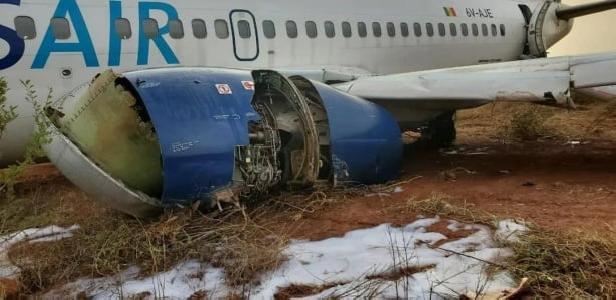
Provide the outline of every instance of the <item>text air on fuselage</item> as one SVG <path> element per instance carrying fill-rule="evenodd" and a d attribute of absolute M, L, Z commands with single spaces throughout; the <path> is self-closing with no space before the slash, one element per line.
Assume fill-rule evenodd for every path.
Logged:
<path fill-rule="evenodd" d="M 112 67 L 121 65 L 122 40 L 120 36 L 115 33 L 115 22 L 109 22 L 108 62 L 99 61 L 91 35 L 79 6 L 75 0 L 59 0 L 54 12 L 51 18 L 65 18 L 71 20 L 77 40 L 70 42 L 60 42 L 54 36 L 51 24 L 47 28 L 42 42 L 36 51 L 31 65 L 31 69 L 44 69 L 52 53 L 80 53 L 83 57 L 85 66 L 94 68 L 104 66 Z M 169 25 L 160 27 L 158 36 L 153 39 L 146 37 L 142 26 L 139 26 L 137 59 L 134 63 L 139 66 L 147 65 L 151 43 L 155 44 L 155 49 L 161 53 L 167 64 L 179 64 L 179 60 L 163 36 L 169 33 Z M 24 59 L 25 47 L 25 40 L 19 37 L 16 31 L 10 28 L 0 25 L 0 38 L 9 44 L 9 50 L 7 55 L 0 59 L 0 70 L 8 69 Z M 164 14 L 170 20 L 179 19 L 178 13 L 175 7 L 168 3 L 146 1 L 138 3 L 137 8 L 138 12 L 139 24 L 143 24 L 143 20 L 148 19 L 154 11 Z M 123 10 L 122 1 L 109 1 L 108 15 L 110 20 L 115 20 L 123 17 Z M 0 5 L 11 5 L 20 6 L 22 0 L 0 0 Z M 129 64 L 134 62 L 124 62 Z"/>

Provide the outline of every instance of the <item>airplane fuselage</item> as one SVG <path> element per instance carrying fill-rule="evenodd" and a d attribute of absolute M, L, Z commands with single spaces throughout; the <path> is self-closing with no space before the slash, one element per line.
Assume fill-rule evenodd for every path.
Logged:
<path fill-rule="evenodd" d="M 527 37 L 527 21 L 519 5 L 526 5 L 532 10 L 544 3 L 539 1 L 480 0 L 428 1 L 390 0 L 381 2 L 369 0 L 344 1 L 340 0 L 291 1 L 273 0 L 264 1 L 244 0 L 227 1 L 169 0 L 162 1 L 36 0 L 0 0 L 0 76 L 7 80 L 10 90 L 7 96 L 10 104 L 18 107 L 19 118 L 13 122 L 0 141 L 0 163 L 7 163 L 19 158 L 32 128 L 32 108 L 25 100 L 25 90 L 19 80 L 30 80 L 35 84 L 39 96 L 44 98 L 49 87 L 53 88 L 55 96 L 63 95 L 108 67 L 120 71 L 166 66 L 211 66 L 248 69 L 267 68 L 301 73 L 319 70 L 343 74 L 384 74 L 516 60 L 523 55 Z"/>

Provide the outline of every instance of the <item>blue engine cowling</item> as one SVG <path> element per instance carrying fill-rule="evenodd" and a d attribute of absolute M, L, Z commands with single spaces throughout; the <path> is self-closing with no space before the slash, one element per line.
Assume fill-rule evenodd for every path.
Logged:
<path fill-rule="evenodd" d="M 327 180 L 335 184 L 346 183 L 372 184 L 386 182 L 398 176 L 402 155 L 401 133 L 396 121 L 389 112 L 375 104 L 344 93 L 326 85 L 299 77 L 287 78 L 274 71 L 248 71 L 206 68 L 164 68 L 122 73 L 117 81 L 135 97 L 135 103 L 147 114 L 140 114 L 143 121 L 151 122 L 160 146 L 160 157 L 163 173 L 151 176 L 162 176 L 162 195 L 148 195 L 160 201 L 160 207 L 189 204 L 197 201 L 209 205 L 236 200 L 241 196 L 266 193 L 273 188 L 296 186 L 310 186 L 319 181 Z M 139 215 L 133 202 L 130 208 L 121 206 L 121 199 L 111 199 L 114 207 L 130 214 Z M 86 191 L 96 197 L 96 191 Z M 76 170 L 63 170 L 68 174 Z M 59 168 L 70 168 L 70 164 Z"/>

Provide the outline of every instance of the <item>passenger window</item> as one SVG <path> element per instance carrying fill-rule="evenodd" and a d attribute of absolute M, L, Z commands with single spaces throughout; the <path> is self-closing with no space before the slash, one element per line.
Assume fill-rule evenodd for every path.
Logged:
<path fill-rule="evenodd" d="M 485 24 L 482 24 L 482 32 L 483 36 L 488 36 L 489 32 L 487 24 L 483 23 Z"/>
<path fill-rule="evenodd" d="M 421 37 L 422 35 L 422 31 L 421 24 L 417 23 L 414 23 L 414 33 L 416 37 Z"/>
<path fill-rule="evenodd" d="M 348 22 L 343 22 L 342 25 L 342 32 L 344 37 L 346 38 L 350 38 L 352 35 L 352 31 L 351 24 Z"/>
<path fill-rule="evenodd" d="M 207 29 L 205 21 L 200 19 L 193 19 L 192 21 L 192 25 L 193 35 L 198 39 L 205 39 L 207 36 Z"/>
<path fill-rule="evenodd" d="M 216 34 L 219 39 L 227 39 L 229 36 L 229 30 L 228 25 L 226 21 L 222 19 L 216 19 L 214 25 Z"/>
<path fill-rule="evenodd" d="M 497 25 L 495 24 L 491 24 L 491 28 L 492 36 L 497 36 L 498 32 Z"/>
<path fill-rule="evenodd" d="M 479 35 L 479 31 L 478 26 L 477 24 L 472 24 L 472 31 L 474 36 L 478 36 Z"/>
<path fill-rule="evenodd" d="M 501 24 L 500 27 L 500 32 L 501 36 L 505 36 L 506 34 L 506 28 L 504 24 Z"/>
<path fill-rule="evenodd" d="M 457 36 L 457 28 L 456 24 L 452 23 L 450 23 L 450 32 L 451 36 Z"/>
<path fill-rule="evenodd" d="M 438 23 L 438 31 L 440 36 L 444 37 L 446 35 L 446 31 L 445 26 L 443 23 Z"/>
<path fill-rule="evenodd" d="M 143 20 L 143 26 L 144 34 L 147 38 L 152 39 L 156 39 L 159 35 L 159 30 L 158 23 L 155 19 L 149 18 Z"/>
<path fill-rule="evenodd" d="M 131 38 L 132 34 L 130 23 L 128 19 L 123 18 L 119 18 L 114 21 L 115 30 L 117 35 L 122 39 L 127 39 Z"/>
<path fill-rule="evenodd" d="M 312 21 L 308 21 L 306 22 L 305 23 L 306 35 L 310 38 L 316 38 L 318 34 L 318 31 L 316 23 Z"/>
<path fill-rule="evenodd" d="M 434 31 L 433 24 L 431 23 L 426 23 L 426 32 L 429 37 L 432 37 L 434 35 Z"/>
<path fill-rule="evenodd" d="M 237 22 L 239 35 L 241 38 L 246 39 L 250 38 L 252 35 L 252 34 L 249 21 L 243 20 L 241 20 Z"/>
<path fill-rule="evenodd" d="M 71 34 L 70 29 L 69 21 L 65 18 L 53 18 L 52 17 L 50 26 L 51 24 L 53 34 L 56 39 L 63 40 L 69 39 Z"/>
<path fill-rule="evenodd" d="M 290 38 L 297 38 L 298 36 L 297 24 L 293 21 L 288 21 L 286 22 L 286 26 L 287 36 Z"/>
<path fill-rule="evenodd" d="M 366 23 L 362 22 L 359 22 L 358 25 L 358 35 L 363 38 L 365 38 L 367 35 L 367 27 Z"/>
<path fill-rule="evenodd" d="M 26 16 L 17 16 L 14 20 L 14 24 L 16 29 L 17 35 L 22 39 L 27 40 L 31 40 L 36 38 L 36 31 L 35 24 L 34 20 L 30 17 Z"/>
<path fill-rule="evenodd" d="M 326 21 L 325 24 L 325 28 L 326 36 L 329 38 L 334 38 L 335 36 L 335 27 L 334 23 L 330 21 Z"/>
<path fill-rule="evenodd" d="M 184 29 L 182 21 L 175 19 L 177 20 L 170 20 L 169 23 L 169 33 L 172 39 L 182 39 L 184 36 Z"/>
<path fill-rule="evenodd" d="M 376 37 L 381 37 L 382 35 L 381 24 L 378 22 L 374 22 L 372 23 L 373 35 Z"/>
<path fill-rule="evenodd" d="M 409 35 L 409 29 L 408 24 L 403 22 L 403 24 L 402 22 L 400 26 L 401 28 L 401 35 L 404 37 L 408 37 Z"/>
<path fill-rule="evenodd" d="M 467 24 L 466 23 L 462 23 L 461 26 L 461 28 L 463 36 L 468 36 L 469 34 L 469 29 Z"/>
<path fill-rule="evenodd" d="M 391 22 L 388 22 L 387 24 L 387 28 L 388 36 L 391 37 L 395 37 L 395 24 Z"/>
<path fill-rule="evenodd" d="M 263 31 L 266 38 L 271 39 L 275 38 L 276 35 L 275 26 L 272 20 L 266 20 L 262 22 L 263 30 Z"/>

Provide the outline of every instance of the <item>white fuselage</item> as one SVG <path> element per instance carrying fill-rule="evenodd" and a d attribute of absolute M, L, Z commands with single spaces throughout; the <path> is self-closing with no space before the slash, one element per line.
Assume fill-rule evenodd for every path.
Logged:
<path fill-rule="evenodd" d="M 103 69 L 111 68 L 120 71 L 166 66 L 209 66 L 252 69 L 343 70 L 376 74 L 386 74 L 520 59 L 526 42 L 526 22 L 518 5 L 525 4 L 532 10 L 542 3 L 537 1 L 491 0 L 390 0 L 384 1 L 362 0 L 315 0 L 311 1 L 261 0 L 208 1 L 196 0 L 163 0 L 157 2 L 83 0 L 22 0 L 20 5 L 0 4 L 0 26 L 15 30 L 15 17 L 30 17 L 34 21 L 36 34 L 34 38 L 24 40 L 24 55 L 7 67 L 6 57 L 13 45 L 0 35 L 0 59 L 4 58 L 4 68 L 0 62 L 0 75 L 9 83 L 8 104 L 18 106 L 19 119 L 13 122 L 0 141 L 0 163 L 10 162 L 20 157 L 33 126 L 31 105 L 24 100 L 26 92 L 19 80 L 32 80 L 41 99 L 45 97 L 50 86 L 55 96 L 60 96 L 89 80 Z M 162 29 L 155 41 L 145 35 L 150 28 L 146 17 L 154 19 Z M 68 39 L 58 39 L 63 33 L 63 20 L 67 20 L 71 31 Z M 130 28 L 130 37 L 123 39 L 117 33 L 126 34 L 126 23 Z M 315 22 L 317 35 L 310 38 L 312 22 Z M 380 26 L 381 35 L 375 34 L 375 26 Z M 293 33 L 292 24 L 296 24 L 297 36 Z M 440 32 L 440 24 L 444 25 L 445 33 Z M 203 23 L 207 33 L 203 38 Z M 403 29 L 408 25 L 408 35 Z M 361 31 L 365 23 L 365 35 Z M 473 24 L 477 24 L 477 36 Z M 484 23 L 488 32 L 484 35 Z"/>

